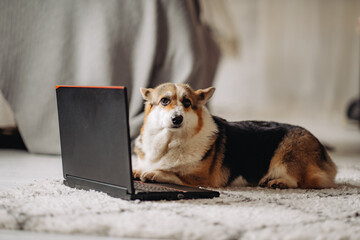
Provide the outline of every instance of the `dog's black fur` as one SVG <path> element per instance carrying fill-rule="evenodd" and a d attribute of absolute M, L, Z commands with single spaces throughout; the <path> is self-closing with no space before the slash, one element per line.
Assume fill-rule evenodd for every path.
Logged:
<path fill-rule="evenodd" d="M 270 161 L 283 138 L 289 131 L 295 128 L 301 128 L 296 126 L 274 122 L 256 121 L 249 121 L 229 122 L 221 118 L 214 116 L 213 118 L 219 129 L 219 138 L 225 138 L 225 149 L 226 149 L 223 163 L 230 171 L 230 176 L 228 182 L 229 185 L 234 179 L 240 175 L 244 177 L 250 184 L 257 184 L 261 178 L 265 175 L 269 168 Z M 221 140 L 216 143 L 219 144 Z"/>

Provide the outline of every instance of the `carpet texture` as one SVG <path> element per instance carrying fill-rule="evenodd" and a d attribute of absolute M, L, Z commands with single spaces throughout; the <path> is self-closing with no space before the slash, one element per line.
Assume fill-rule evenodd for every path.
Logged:
<path fill-rule="evenodd" d="M 60 179 L 52 179 L 35 182 L 30 185 L 19 187 L 0 193 L 0 228 L 59 233 L 99 235 L 118 237 L 128 237 L 164 239 L 360 239 L 360 169 L 358 161 L 338 163 L 339 173 L 337 177 L 338 187 L 334 189 L 312 190 L 277 190 L 248 187 L 233 189 L 221 189 L 221 197 L 213 199 L 148 202 L 135 201 L 131 202 L 110 197 L 105 194 L 93 191 L 74 190 L 63 185 Z"/>

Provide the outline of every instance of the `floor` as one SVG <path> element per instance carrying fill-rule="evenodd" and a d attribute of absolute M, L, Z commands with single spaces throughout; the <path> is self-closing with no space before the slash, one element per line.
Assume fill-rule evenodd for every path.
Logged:
<path fill-rule="evenodd" d="M 8 150 L 0 150 L 0 192 L 16 186 L 20 186 L 29 183 L 33 182 L 35 180 L 42 180 L 48 178 L 62 178 L 61 156 L 38 155 L 30 154 L 26 151 Z"/>
<path fill-rule="evenodd" d="M 42 233 L 38 233 L 23 231 L 0 230 L 0 239 L 13 240 L 66 240 L 111 240 L 116 239 L 118 240 L 120 238 L 102 237 L 93 236 L 85 235 L 68 235 L 60 234 Z M 122 238 L 121 239 L 125 240 L 128 238 Z M 131 240 L 135 240 L 137 239 L 131 238 Z"/>
<path fill-rule="evenodd" d="M 58 179 L 62 177 L 61 156 L 38 155 L 30 154 L 26 151 L 10 150 L 0 150 L 0 191 L 5 191 L 14 187 L 28 184 L 36 181 L 55 178 Z M 0 239 L 15 240 L 28 240 L 32 239 L 41 240 L 68 240 L 72 239 L 77 240 L 103 240 L 119 239 L 117 238 L 103 237 L 79 235 L 68 235 L 44 233 L 38 233 L 23 231 L 0 230 Z"/>
<path fill-rule="evenodd" d="M 14 187 L 28 184 L 36 181 L 55 178 L 58 179 L 62 177 L 62 173 L 61 160 L 60 156 L 36 155 L 28 153 L 24 151 L 12 150 L 0 150 L 0 191 L 5 191 Z M 62 239 L 66 240 L 71 239 L 79 240 L 88 239 L 92 240 L 111 239 L 116 239 L 114 238 L 92 236 L 92 237 L 81 235 L 67 235 L 43 233 L 38 233 L 22 231 L 18 231 L 0 230 L 0 239 L 17 239 L 21 240 L 38 239 L 40 240 L 45 239 L 54 239 L 52 240 Z M 330 153 L 336 163 L 344 162 L 353 162 L 359 161 L 360 165 L 360 153 L 353 152 L 351 153 Z"/>
<path fill-rule="evenodd" d="M 2 149 L 0 152 L 0 191 L 5 191 L 17 186 L 22 186 L 37 181 L 47 179 L 57 179 L 62 178 L 61 156 L 41 155 L 31 154 L 25 151 L 19 150 L 6 150 Z M 360 132 L 357 126 L 336 128 L 323 125 L 324 124 L 316 124 L 313 121 L 301 123 L 310 130 L 324 142 L 328 145 L 335 148 L 335 152 L 331 152 L 330 154 L 336 163 L 354 162 L 359 161 L 360 166 Z M 52 240 L 62 239 L 66 240 L 71 239 L 79 240 L 88 239 L 92 240 L 111 239 L 115 238 L 78 235 L 67 235 L 18 231 L 0 230 L 0 239 L 17 239 L 21 240 L 38 239 L 54 239 Z"/>

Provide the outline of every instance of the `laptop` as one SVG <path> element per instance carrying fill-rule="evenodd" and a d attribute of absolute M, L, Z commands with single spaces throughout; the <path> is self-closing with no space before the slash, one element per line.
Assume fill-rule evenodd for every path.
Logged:
<path fill-rule="evenodd" d="M 104 87 L 82 86 L 56 86 L 57 101 L 60 135 L 64 184 L 70 187 L 87 190 L 91 189 L 104 192 L 111 196 L 129 200 L 169 200 L 203 198 L 219 197 L 219 192 L 203 189 L 164 183 L 144 182 L 133 178 L 132 173 L 131 150 L 131 141 L 129 136 L 128 105 L 126 87 Z"/>

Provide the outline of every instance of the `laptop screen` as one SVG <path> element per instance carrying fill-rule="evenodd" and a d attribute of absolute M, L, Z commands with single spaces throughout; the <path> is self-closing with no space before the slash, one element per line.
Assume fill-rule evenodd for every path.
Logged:
<path fill-rule="evenodd" d="M 56 90 L 58 109 L 62 157 L 64 178 L 68 176 L 72 176 L 119 186 L 127 188 L 130 193 L 133 191 L 131 167 L 131 156 L 128 121 L 128 111 L 126 87 L 88 87 L 58 86 Z"/>

